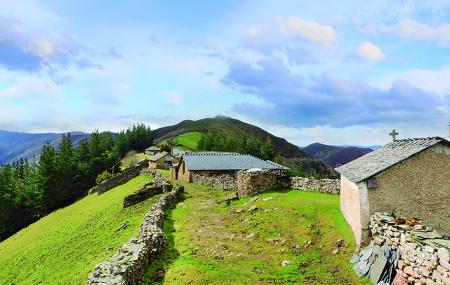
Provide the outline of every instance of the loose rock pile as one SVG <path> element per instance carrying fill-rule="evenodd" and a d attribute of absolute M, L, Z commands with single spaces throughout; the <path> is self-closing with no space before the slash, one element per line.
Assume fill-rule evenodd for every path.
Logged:
<path fill-rule="evenodd" d="M 179 200 L 181 194 L 184 190 L 184 186 L 175 186 L 172 190 L 158 199 L 150 211 L 146 214 L 138 236 L 123 244 L 115 255 L 106 261 L 96 266 L 95 271 L 88 276 L 88 284 L 137 284 L 142 278 L 148 265 L 163 249 L 166 243 L 166 239 L 162 229 L 163 222 L 165 218 L 164 210 L 170 208 Z"/>
<path fill-rule="evenodd" d="M 391 284 L 396 274 L 396 268 L 399 257 L 398 252 L 394 249 L 387 245 L 379 246 L 371 242 L 371 244 L 363 250 L 356 256 L 352 258 L 351 262 L 355 264 L 353 268 L 359 276 L 368 276 L 372 283 L 380 285 L 383 284 Z"/>
<path fill-rule="evenodd" d="M 403 284 L 407 284 L 446 285 L 450 284 L 450 265 L 449 261 L 450 237 L 448 234 L 442 233 L 425 226 L 415 219 L 404 219 L 383 213 L 375 213 L 370 220 L 370 226 L 373 238 L 373 246 L 380 246 L 389 247 L 391 252 L 396 251 L 399 253 L 400 257 L 396 265 L 396 274 L 392 284 L 398 285 Z M 358 259 L 361 260 L 361 253 Z M 352 261 L 357 261 L 355 257 Z M 370 249 L 366 248 L 363 252 Z"/>

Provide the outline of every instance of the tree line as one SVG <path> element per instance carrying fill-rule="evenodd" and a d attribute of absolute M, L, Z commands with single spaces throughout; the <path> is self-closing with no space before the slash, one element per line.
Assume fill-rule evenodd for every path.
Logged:
<path fill-rule="evenodd" d="M 245 135 L 236 136 L 238 135 L 224 135 L 216 133 L 207 133 L 202 135 L 197 146 L 198 150 L 209 151 L 216 151 L 235 152 L 243 154 L 249 154 L 260 158 L 266 160 L 271 160 L 276 157 L 276 153 L 272 145 L 271 137 L 267 137 L 264 142 L 253 136 Z"/>
<path fill-rule="evenodd" d="M 58 147 L 47 144 L 43 147 L 39 160 L 28 161 L 21 159 L 9 165 L 0 166 L 0 241 L 54 210 L 70 204 L 87 193 L 87 190 L 94 186 L 97 176 L 105 170 L 112 171 L 113 168 L 117 167 L 122 157 L 130 150 L 142 151 L 152 144 L 150 128 L 143 124 L 139 124 L 117 134 L 94 132 L 88 138 L 81 141 L 77 147 L 73 145 L 70 134 L 63 135 Z"/>
<path fill-rule="evenodd" d="M 220 151 L 235 152 L 243 154 L 250 154 L 265 160 L 270 160 L 285 166 L 289 167 L 288 175 L 292 176 L 313 177 L 322 178 L 335 178 L 336 174 L 322 162 L 315 160 L 307 159 L 287 158 L 280 155 L 274 148 L 270 137 L 268 137 L 263 141 L 254 136 L 248 135 L 225 135 L 218 133 L 207 133 L 202 135 L 198 143 L 197 149 L 204 151 Z"/>

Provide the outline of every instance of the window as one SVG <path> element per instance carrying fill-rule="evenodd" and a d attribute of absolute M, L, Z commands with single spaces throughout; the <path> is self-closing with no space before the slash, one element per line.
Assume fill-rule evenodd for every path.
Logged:
<path fill-rule="evenodd" d="M 377 178 L 375 177 L 373 177 L 367 180 L 367 188 L 369 189 L 373 189 L 377 187 Z"/>

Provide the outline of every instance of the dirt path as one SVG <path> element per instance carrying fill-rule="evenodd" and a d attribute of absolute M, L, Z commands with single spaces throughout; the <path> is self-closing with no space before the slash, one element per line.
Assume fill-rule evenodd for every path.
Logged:
<path fill-rule="evenodd" d="M 356 277 L 351 268 L 348 261 L 354 250 L 351 232 L 340 214 L 338 197 L 324 194 L 294 191 L 261 194 L 258 200 L 252 202 L 248 199 L 241 199 L 230 204 L 220 203 L 221 199 L 230 193 L 191 184 L 186 184 L 186 199 L 168 214 L 170 219 L 164 224 L 169 241 L 169 247 L 148 271 L 143 284 L 196 284 L 369 284 Z M 341 247 L 336 246 L 338 239 L 343 239 Z"/>

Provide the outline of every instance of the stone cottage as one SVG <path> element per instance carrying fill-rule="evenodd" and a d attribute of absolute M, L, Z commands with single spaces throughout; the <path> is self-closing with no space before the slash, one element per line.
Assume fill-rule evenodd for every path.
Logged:
<path fill-rule="evenodd" d="M 270 161 L 263 160 L 251 155 L 225 152 L 195 152 L 184 154 L 177 165 L 172 168 L 172 178 L 176 180 L 181 180 L 194 183 L 207 185 L 211 187 L 222 189 L 237 189 L 236 182 L 238 171 L 252 169 L 259 169 L 283 172 L 289 169 L 285 167 Z"/>
<path fill-rule="evenodd" d="M 397 140 L 390 143 L 379 149 L 365 155 L 336 169 L 341 175 L 340 207 L 345 218 L 352 228 L 357 244 L 360 245 L 369 239 L 369 219 L 374 212 L 386 212 L 409 217 L 415 217 L 421 219 L 425 225 L 437 228 L 450 233 L 450 141 L 439 137 L 430 138 L 421 138 Z"/>
<path fill-rule="evenodd" d="M 168 152 L 164 151 L 163 151 L 156 154 L 148 159 L 149 161 L 148 167 L 151 169 L 169 169 L 172 163 L 173 158 Z"/>
<path fill-rule="evenodd" d="M 154 155 L 162 151 L 161 150 L 159 147 L 155 146 L 152 146 L 146 149 L 145 150 L 144 152 L 145 154 Z"/>

